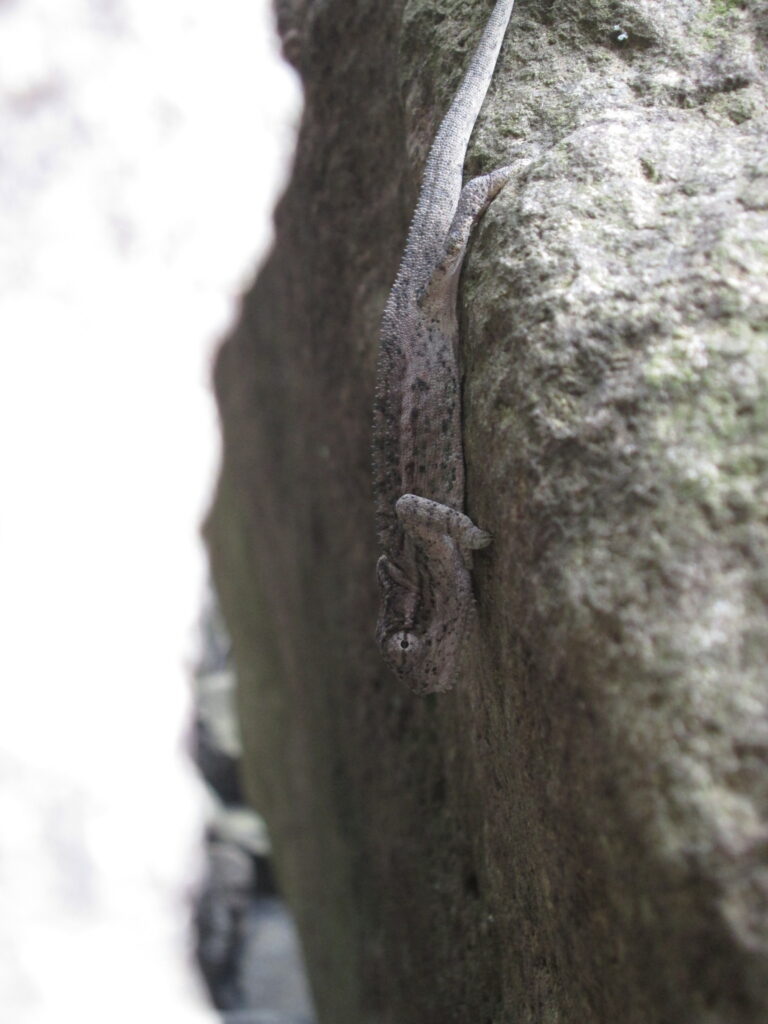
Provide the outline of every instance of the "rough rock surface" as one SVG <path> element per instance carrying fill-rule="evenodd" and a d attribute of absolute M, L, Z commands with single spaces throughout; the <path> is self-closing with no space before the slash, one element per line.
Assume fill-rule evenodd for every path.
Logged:
<path fill-rule="evenodd" d="M 321 1020 L 335 1024 L 573 1024 L 754 1024 L 768 1013 L 768 330 L 768 4 L 763 0 L 520 0 L 467 161 L 468 175 L 531 157 L 486 215 L 470 252 L 461 290 L 468 511 L 496 540 L 475 562 L 481 632 L 454 693 L 424 701 L 398 689 L 374 649 L 375 551 L 368 451 L 377 323 L 397 262 L 427 148 L 492 2 L 462 0 L 279 2 L 287 52 L 302 70 L 307 103 L 293 181 L 277 215 L 278 243 L 218 361 L 216 379 L 225 437 L 224 466 L 207 536 L 241 679 L 240 705 L 251 789 L 270 826 L 285 887 L 297 913 Z"/>

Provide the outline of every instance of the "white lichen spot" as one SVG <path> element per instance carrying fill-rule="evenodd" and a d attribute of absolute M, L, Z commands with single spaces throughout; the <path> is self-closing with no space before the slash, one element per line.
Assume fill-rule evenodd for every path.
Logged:
<path fill-rule="evenodd" d="M 650 76 L 650 82 L 657 87 L 665 87 L 670 88 L 679 86 L 683 80 L 683 76 L 677 71 L 672 69 L 663 69 Z"/>
<path fill-rule="evenodd" d="M 644 368 L 644 376 L 647 383 L 657 386 L 693 381 L 709 364 L 708 351 L 704 340 L 700 335 L 682 334 L 661 339 L 650 348 Z"/>

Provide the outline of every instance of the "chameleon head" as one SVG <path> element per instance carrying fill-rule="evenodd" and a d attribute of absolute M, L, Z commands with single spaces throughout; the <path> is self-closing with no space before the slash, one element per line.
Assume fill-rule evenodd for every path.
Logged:
<path fill-rule="evenodd" d="M 428 551 L 431 561 L 416 563 L 413 574 L 416 582 L 412 583 L 407 575 L 384 556 L 379 561 L 378 571 L 382 597 L 376 635 L 383 657 L 400 680 L 418 695 L 446 692 L 456 681 L 459 659 L 473 605 L 470 576 L 460 546 L 446 534 L 441 535 Z"/>

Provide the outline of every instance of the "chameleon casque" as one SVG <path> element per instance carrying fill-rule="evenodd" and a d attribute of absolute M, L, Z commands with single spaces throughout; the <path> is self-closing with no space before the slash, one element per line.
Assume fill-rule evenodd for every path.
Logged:
<path fill-rule="evenodd" d="M 431 147 L 401 263 L 382 317 L 373 428 L 373 467 L 377 533 L 382 553 L 376 566 L 381 596 L 376 637 L 384 657 L 396 674 L 418 695 L 446 691 L 454 685 L 462 646 L 474 614 L 471 574 L 472 551 L 489 545 L 491 538 L 463 513 L 465 484 L 458 343 L 457 286 L 471 229 L 511 175 L 511 168 L 502 168 L 461 185 L 467 144 L 489 85 L 515 0 L 497 0 L 467 71 Z"/>

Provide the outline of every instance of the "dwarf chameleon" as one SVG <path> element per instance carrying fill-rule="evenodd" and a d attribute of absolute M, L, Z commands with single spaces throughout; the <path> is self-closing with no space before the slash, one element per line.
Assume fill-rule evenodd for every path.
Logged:
<path fill-rule="evenodd" d="M 382 317 L 373 428 L 373 462 L 377 533 L 383 553 L 376 564 L 381 598 L 376 637 L 384 657 L 399 678 L 418 694 L 447 691 L 455 684 L 460 652 L 475 610 L 470 573 L 472 551 L 490 544 L 491 537 L 464 514 L 464 471 L 458 343 L 457 286 L 471 229 L 511 175 L 511 168 L 502 168 L 462 184 L 462 171 L 469 138 L 489 85 L 515 0 L 497 0 L 467 71 L 431 147 L 400 266 Z"/>

